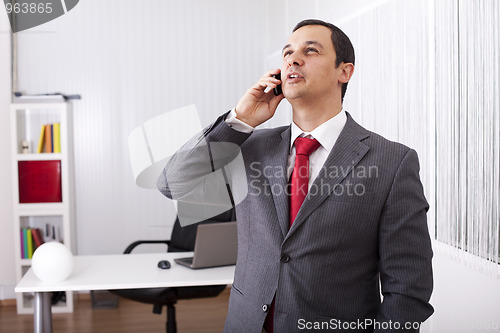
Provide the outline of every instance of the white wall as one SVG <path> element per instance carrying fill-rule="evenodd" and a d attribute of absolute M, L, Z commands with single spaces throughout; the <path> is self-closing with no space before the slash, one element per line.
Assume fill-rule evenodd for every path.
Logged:
<path fill-rule="evenodd" d="M 267 34 L 269 39 L 268 54 L 281 49 L 293 28 L 299 21 L 311 18 L 316 18 L 335 23 L 368 10 L 370 8 L 376 7 L 390 0 L 351 0 L 347 1 L 343 0 L 273 0 L 268 2 L 268 10 L 269 14 L 268 19 L 269 33 Z"/>
<path fill-rule="evenodd" d="M 3 290 L 2 285 L 13 285 L 15 281 L 14 266 L 14 248 L 12 214 L 11 167 L 11 160 L 3 157 L 0 161 L 0 261 L 0 299 L 13 297 L 12 291 L 8 292 Z M 11 47 L 10 36 L 10 28 L 8 18 L 5 10 L 0 10 L 0 142 L 2 142 L 4 156 L 9 156 L 10 152 L 10 128 L 9 109 L 11 86 L 11 59 L 10 51 Z"/>
<path fill-rule="evenodd" d="M 265 22 L 266 8 L 263 1 L 247 1 L 215 0 L 163 1 L 113 0 L 107 1 L 87 0 L 81 2 L 67 14 L 45 25 L 19 33 L 19 89 L 29 93 L 60 92 L 82 94 L 82 100 L 74 102 L 74 130 L 76 197 L 77 248 L 79 254 L 121 253 L 130 242 L 139 239 L 168 239 L 175 215 L 172 203 L 155 190 L 145 190 L 137 187 L 134 183 L 128 159 L 127 139 L 130 132 L 143 122 L 170 110 L 190 104 L 196 104 L 203 125 L 210 123 L 219 115 L 233 107 L 246 89 L 258 79 L 263 69 L 266 25 L 258 22 Z"/>

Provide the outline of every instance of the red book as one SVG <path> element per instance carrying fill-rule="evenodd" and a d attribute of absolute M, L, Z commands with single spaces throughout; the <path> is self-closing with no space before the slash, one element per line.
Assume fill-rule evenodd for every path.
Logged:
<path fill-rule="evenodd" d="M 33 240 L 35 245 L 35 249 L 37 248 L 44 243 L 44 240 L 42 235 L 40 229 L 36 228 L 35 229 L 31 229 L 32 235 Z"/>
<path fill-rule="evenodd" d="M 61 175 L 61 160 L 50 160 L 48 161 L 18 161 L 19 185 L 19 203 L 31 203 L 54 202 L 62 202 Z"/>

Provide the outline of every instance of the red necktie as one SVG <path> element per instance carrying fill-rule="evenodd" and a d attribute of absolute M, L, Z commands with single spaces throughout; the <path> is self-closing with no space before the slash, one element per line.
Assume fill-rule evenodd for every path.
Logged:
<path fill-rule="evenodd" d="M 302 137 L 297 137 L 294 142 L 296 151 L 295 165 L 291 176 L 290 211 L 290 226 L 291 226 L 308 192 L 309 174 L 309 157 L 321 144 L 315 139 L 310 139 Z M 273 333 L 273 324 L 274 308 L 275 302 L 273 301 L 265 321 L 264 327 L 267 333 Z"/>
<path fill-rule="evenodd" d="M 293 170 L 290 181 L 291 186 L 290 199 L 290 227 L 291 227 L 300 208 L 308 192 L 309 174 L 309 155 L 313 153 L 321 144 L 315 139 L 310 139 L 302 137 L 298 137 L 295 141 L 295 145 L 296 153 L 294 169 Z"/>

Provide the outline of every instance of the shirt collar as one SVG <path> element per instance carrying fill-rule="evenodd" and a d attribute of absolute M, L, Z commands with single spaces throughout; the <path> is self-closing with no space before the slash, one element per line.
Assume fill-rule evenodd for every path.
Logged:
<path fill-rule="evenodd" d="M 321 145 L 324 148 L 330 153 L 341 132 L 344 127 L 347 120 L 347 116 L 345 111 L 343 108 L 340 113 L 325 122 L 310 132 L 305 132 L 300 129 L 293 121 L 291 125 L 291 130 L 290 153 L 292 150 L 294 142 L 297 137 L 307 137 L 309 136 L 317 140 Z"/>

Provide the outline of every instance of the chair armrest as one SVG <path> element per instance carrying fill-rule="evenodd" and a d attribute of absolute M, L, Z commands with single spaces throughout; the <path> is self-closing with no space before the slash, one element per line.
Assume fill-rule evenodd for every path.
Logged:
<path fill-rule="evenodd" d="M 137 246 L 141 244 L 165 244 L 168 246 L 170 245 L 170 241 L 168 240 L 139 240 L 141 241 L 136 241 L 132 243 L 125 249 L 124 254 L 130 254 L 133 249 Z"/>

